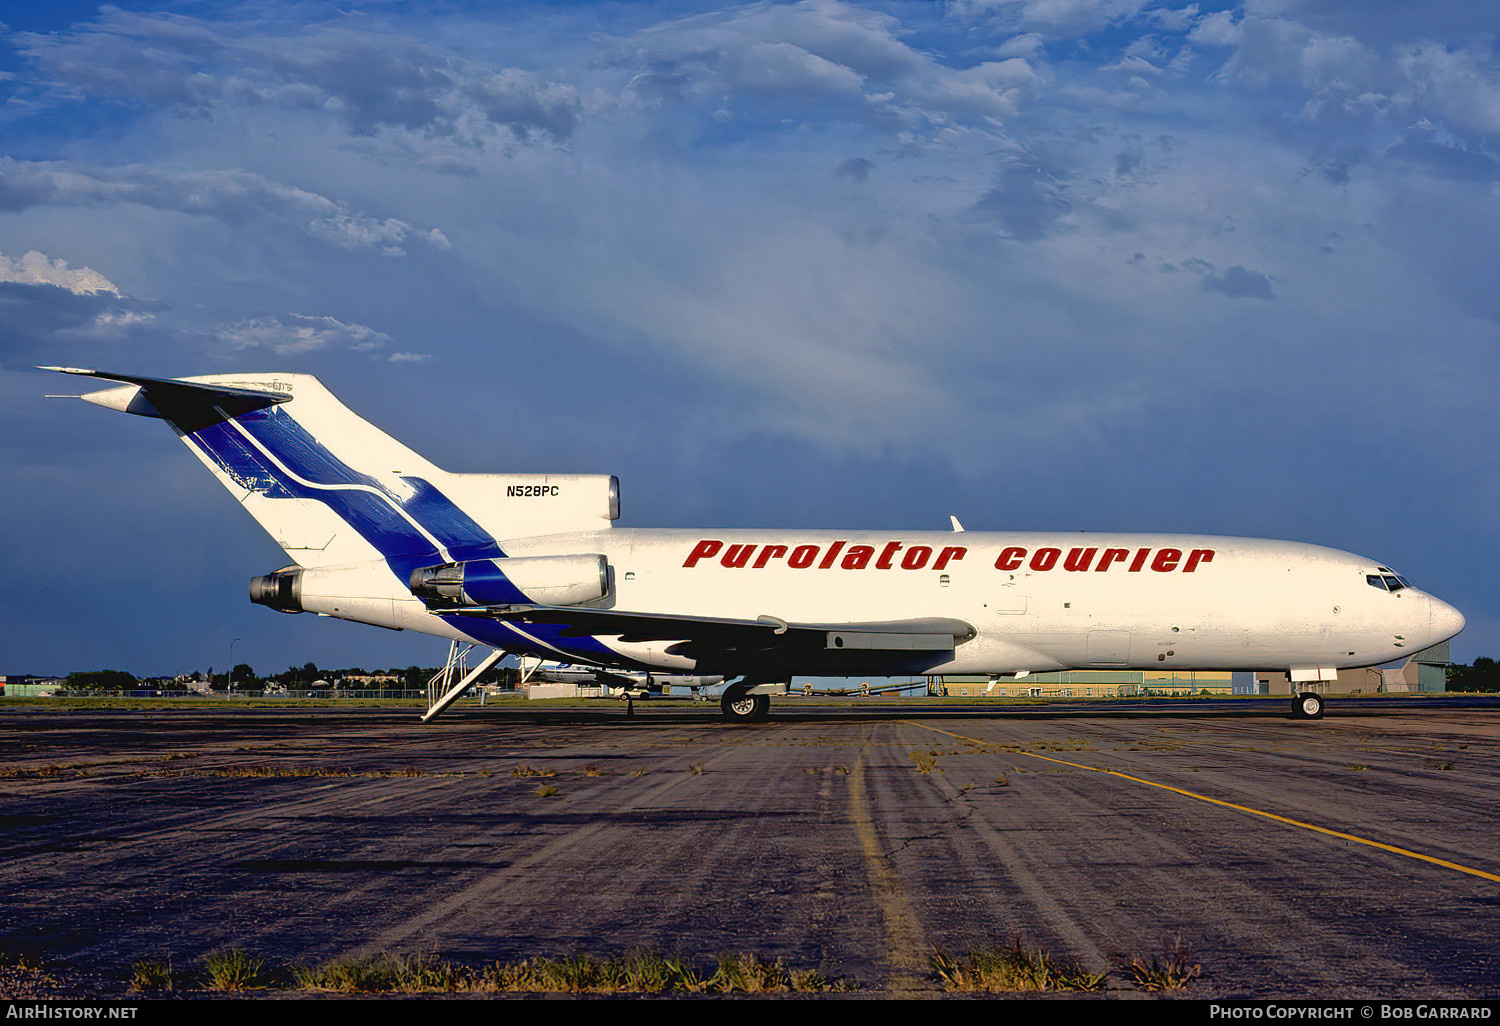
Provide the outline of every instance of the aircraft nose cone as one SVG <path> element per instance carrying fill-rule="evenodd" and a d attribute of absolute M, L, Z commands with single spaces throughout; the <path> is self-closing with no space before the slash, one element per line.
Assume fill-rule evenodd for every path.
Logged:
<path fill-rule="evenodd" d="M 1453 637 L 1463 630 L 1466 623 L 1465 618 L 1457 609 L 1438 599 L 1429 596 L 1430 614 L 1430 622 L 1435 644 Z"/>

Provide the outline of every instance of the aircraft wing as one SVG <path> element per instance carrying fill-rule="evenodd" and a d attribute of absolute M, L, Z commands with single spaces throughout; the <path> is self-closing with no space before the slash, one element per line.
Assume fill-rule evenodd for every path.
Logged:
<path fill-rule="evenodd" d="M 660 641 L 681 642 L 684 655 L 694 650 L 782 652 L 821 650 L 947 651 L 976 635 L 975 626 L 961 619 L 940 617 L 868 622 L 830 623 L 794 623 L 767 614 L 753 620 L 545 605 L 507 605 L 441 610 L 442 615 L 480 616 L 518 624 L 561 625 L 563 637 L 612 636 L 629 643 Z"/>

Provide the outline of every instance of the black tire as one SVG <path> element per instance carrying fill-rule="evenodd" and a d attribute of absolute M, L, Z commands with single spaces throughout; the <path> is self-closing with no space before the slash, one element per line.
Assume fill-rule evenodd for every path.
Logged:
<path fill-rule="evenodd" d="M 766 695 L 749 695 L 730 691 L 721 695 L 721 712 L 728 721 L 739 723 L 762 722 L 769 716 L 770 697 Z"/>
<path fill-rule="evenodd" d="M 1320 695 L 1309 692 L 1298 694 L 1293 702 L 1293 717 L 1300 719 L 1322 719 L 1324 712 L 1324 703 Z"/>

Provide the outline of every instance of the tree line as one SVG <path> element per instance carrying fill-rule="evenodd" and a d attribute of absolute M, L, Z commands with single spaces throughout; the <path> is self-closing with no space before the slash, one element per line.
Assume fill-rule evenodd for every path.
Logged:
<path fill-rule="evenodd" d="M 1471 665 L 1451 664 L 1447 671 L 1447 690 L 1451 691 L 1493 693 L 1500 692 L 1500 663 L 1489 657 L 1477 657 Z"/>
<path fill-rule="evenodd" d="M 199 671 L 173 678 L 140 678 L 126 671 L 115 669 L 72 672 L 64 680 L 67 689 L 82 691 L 130 691 L 134 690 L 187 691 L 190 683 L 207 682 L 212 690 L 223 691 L 231 682 L 235 690 L 260 690 L 268 686 L 277 686 L 290 691 L 306 691 L 315 688 L 332 687 L 353 690 L 423 690 L 440 668 L 412 666 L 370 671 L 357 667 L 326 671 L 310 661 L 299 666 L 293 665 L 278 673 L 261 676 L 247 663 L 236 664 L 229 673 L 211 673 L 207 676 Z M 491 668 L 476 683 L 514 686 L 519 678 L 519 671 L 512 667 Z M 388 682 L 363 682 L 348 678 L 378 676 L 396 678 Z"/>

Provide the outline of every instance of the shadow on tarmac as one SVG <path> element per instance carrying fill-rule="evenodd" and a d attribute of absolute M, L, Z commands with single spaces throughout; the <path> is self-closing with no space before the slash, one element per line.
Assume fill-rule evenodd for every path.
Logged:
<path fill-rule="evenodd" d="M 952 703 L 935 698 L 894 703 L 877 699 L 824 700 L 777 696 L 772 701 L 770 718 L 763 724 L 743 725 L 751 727 L 796 722 L 860 722 L 906 720 L 1090 719 L 1101 720 L 1176 720 L 1180 719 L 1277 720 L 1293 719 L 1290 698 L 1055 701 L 1035 704 L 979 706 L 972 702 Z M 537 709 L 493 706 L 452 710 L 446 715 L 454 720 L 541 723 L 616 723 L 623 727 L 720 722 L 716 702 L 709 701 L 688 709 L 679 705 L 653 708 L 649 702 L 636 702 L 636 715 L 628 716 L 624 709 Z M 1465 695 L 1434 697 L 1329 697 L 1325 707 L 1325 718 L 1363 718 L 1414 715 L 1442 711 L 1500 712 L 1500 696 Z"/>

